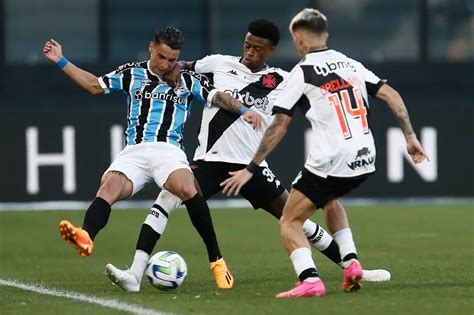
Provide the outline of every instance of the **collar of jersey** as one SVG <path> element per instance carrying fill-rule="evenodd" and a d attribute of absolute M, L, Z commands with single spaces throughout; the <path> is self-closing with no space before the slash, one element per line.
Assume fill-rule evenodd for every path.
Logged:
<path fill-rule="evenodd" d="M 308 53 L 317 53 L 326 51 L 330 50 L 327 46 L 326 48 L 318 49 L 314 49 L 309 51 Z"/>
<path fill-rule="evenodd" d="M 264 67 L 265 68 L 260 69 L 262 70 L 256 71 L 255 72 L 251 70 L 241 62 L 243 58 L 244 57 L 240 57 L 239 59 L 239 63 L 244 67 L 250 71 L 252 72 L 250 73 L 259 73 L 259 72 L 267 70 L 269 67 L 266 63 Z"/>
<path fill-rule="evenodd" d="M 161 76 L 153 72 L 150 66 L 150 60 L 148 60 L 147 62 L 147 66 L 148 72 L 149 70 L 151 74 L 155 76 L 161 81 L 162 81 L 162 80 Z"/>

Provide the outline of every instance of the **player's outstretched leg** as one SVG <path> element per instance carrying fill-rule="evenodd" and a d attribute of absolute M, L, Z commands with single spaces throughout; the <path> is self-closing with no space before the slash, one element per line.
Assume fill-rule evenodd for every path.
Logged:
<path fill-rule="evenodd" d="M 362 277 L 362 281 L 365 282 L 383 282 L 390 281 L 391 277 L 391 273 L 387 270 L 382 269 L 378 269 L 368 270 L 364 269 L 363 272 Z"/>
<path fill-rule="evenodd" d="M 357 259 L 353 259 L 347 262 L 347 267 L 344 268 L 343 289 L 346 292 L 353 292 L 359 290 L 361 287 L 361 283 L 362 279 L 363 271 L 362 267 L 360 263 Z"/>
<path fill-rule="evenodd" d="M 105 274 L 111 281 L 122 289 L 127 292 L 139 292 L 140 288 L 140 282 L 135 276 L 129 269 L 125 270 L 121 270 L 109 263 L 105 267 Z"/>
<path fill-rule="evenodd" d="M 288 291 L 283 292 L 279 293 L 274 297 L 278 298 L 285 298 L 306 297 L 321 296 L 325 295 L 326 291 L 323 281 L 320 279 L 315 282 L 301 281 L 297 282 L 296 287 Z"/>
<path fill-rule="evenodd" d="M 213 273 L 216 280 L 216 283 L 219 288 L 224 289 L 229 289 L 233 287 L 234 279 L 227 267 L 227 266 L 223 258 L 221 258 L 213 262 L 210 263 L 210 268 Z"/>
<path fill-rule="evenodd" d="M 193 197 L 183 202 L 186 207 L 190 218 L 193 225 L 199 233 L 203 240 L 206 246 L 211 269 L 214 275 L 218 288 L 225 289 L 229 289 L 233 287 L 234 279 L 229 270 L 222 256 L 219 248 L 210 213 L 208 206 L 203 197 L 196 193 Z"/>
<path fill-rule="evenodd" d="M 181 201 L 178 197 L 163 189 L 160 193 L 152 207 L 151 207 L 141 228 L 139 236 L 137 241 L 135 255 L 131 267 L 125 270 L 118 269 L 111 264 L 106 265 L 106 275 L 114 283 L 126 291 L 131 292 L 138 292 L 140 289 L 141 280 L 151 254 L 157 242 L 165 230 L 169 217 L 175 208 L 179 207 Z M 133 279 L 129 276 L 131 273 L 134 277 Z"/>
<path fill-rule="evenodd" d="M 339 247 L 333 238 L 326 230 L 316 223 L 308 219 L 303 223 L 303 230 L 311 246 L 315 248 L 335 263 L 343 268 L 342 260 Z M 376 269 L 372 270 L 368 269 L 363 269 L 362 282 L 379 282 L 390 281 L 391 277 L 390 272 L 384 269 Z"/>
<path fill-rule="evenodd" d="M 92 254 L 93 250 L 93 242 L 88 233 L 88 232 L 81 228 L 75 226 L 66 220 L 62 220 L 59 224 L 59 228 L 60 234 L 62 239 L 76 248 L 77 252 L 83 256 L 88 256 Z"/>

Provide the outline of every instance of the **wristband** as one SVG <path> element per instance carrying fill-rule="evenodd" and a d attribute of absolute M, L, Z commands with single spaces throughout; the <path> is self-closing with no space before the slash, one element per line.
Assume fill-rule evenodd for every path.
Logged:
<path fill-rule="evenodd" d="M 69 62 L 64 56 L 55 64 L 61 69 L 63 69 Z"/>
<path fill-rule="evenodd" d="M 251 110 L 249 108 L 245 107 L 241 107 L 239 110 L 240 115 L 243 115 L 246 111 Z"/>
<path fill-rule="evenodd" d="M 246 168 L 250 173 L 255 174 L 258 172 L 259 172 L 260 168 L 258 164 L 257 164 L 253 161 L 251 161 L 246 167 Z"/>

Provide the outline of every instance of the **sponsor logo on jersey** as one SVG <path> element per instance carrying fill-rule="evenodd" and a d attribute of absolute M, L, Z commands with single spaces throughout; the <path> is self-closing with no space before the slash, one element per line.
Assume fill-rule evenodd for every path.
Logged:
<path fill-rule="evenodd" d="M 271 74 L 267 74 L 262 76 L 262 84 L 267 88 L 273 89 L 277 86 L 276 79 L 275 75 Z"/>
<path fill-rule="evenodd" d="M 375 157 L 369 155 L 371 154 L 370 149 L 366 147 L 362 147 L 364 148 L 359 149 L 353 161 L 349 163 L 346 163 L 348 167 L 354 170 L 358 168 L 365 167 L 372 165 L 375 161 Z"/>
<path fill-rule="evenodd" d="M 132 63 L 127 63 L 118 67 L 117 67 L 115 72 L 118 73 L 124 70 L 129 68 L 138 67 L 140 63 L 141 62 L 130 62 Z"/>
<path fill-rule="evenodd" d="M 229 70 L 227 73 L 237 76 L 238 76 L 238 73 L 234 70 Z"/>
<path fill-rule="evenodd" d="M 253 97 L 248 90 L 245 94 L 239 93 L 239 90 L 235 89 L 233 90 L 225 90 L 224 92 L 229 94 L 235 98 L 244 105 L 248 107 L 254 106 L 264 111 L 265 111 L 267 106 L 269 102 L 268 97 L 264 96 L 266 97 L 261 98 Z"/>
<path fill-rule="evenodd" d="M 341 61 L 327 62 L 324 64 L 314 66 L 315 72 L 319 75 L 325 76 L 331 73 L 335 72 L 340 69 L 348 69 L 356 73 L 356 69 L 352 62 L 345 60 L 339 60 Z"/>
<path fill-rule="evenodd" d="M 167 101 L 171 101 L 174 103 L 185 104 L 185 98 L 180 97 L 176 95 L 164 93 L 151 92 L 147 91 L 144 94 L 141 90 L 137 90 L 134 95 L 134 100 L 151 99 L 158 99 Z"/>

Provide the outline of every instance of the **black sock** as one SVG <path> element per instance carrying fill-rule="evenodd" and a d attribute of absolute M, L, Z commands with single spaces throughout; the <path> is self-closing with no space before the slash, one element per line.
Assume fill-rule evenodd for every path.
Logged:
<path fill-rule="evenodd" d="M 161 236 L 159 233 L 158 233 L 152 228 L 147 224 L 143 224 L 140 232 L 136 247 L 137 250 L 141 250 L 145 252 L 149 255 L 151 255 L 152 251 L 153 251 L 154 247 Z"/>
<path fill-rule="evenodd" d="M 316 269 L 314 268 L 309 268 L 300 273 L 299 277 L 300 281 L 303 281 L 308 278 L 313 277 L 319 277 L 319 275 Z"/>
<path fill-rule="evenodd" d="M 358 258 L 357 254 L 353 253 L 351 253 L 347 254 L 343 259 L 343 262 L 350 261 L 348 260 L 354 259 L 358 259 Z"/>
<path fill-rule="evenodd" d="M 203 197 L 197 194 L 195 196 L 183 202 L 187 208 L 188 214 L 190 218 L 193 225 L 200 235 L 205 243 L 207 249 L 209 261 L 213 262 L 222 257 L 218 244 L 212 221 L 209 208 Z"/>
<path fill-rule="evenodd" d="M 339 264 L 343 261 L 342 260 L 340 253 L 338 244 L 333 240 L 332 241 L 329 246 L 325 249 L 320 252 L 324 254 L 324 255 L 337 264 Z"/>
<path fill-rule="evenodd" d="M 92 240 L 93 240 L 100 230 L 105 227 L 108 221 L 111 211 L 111 207 L 108 202 L 103 199 L 99 197 L 96 197 L 91 204 L 86 212 L 83 223 L 83 229 L 87 231 Z"/>

